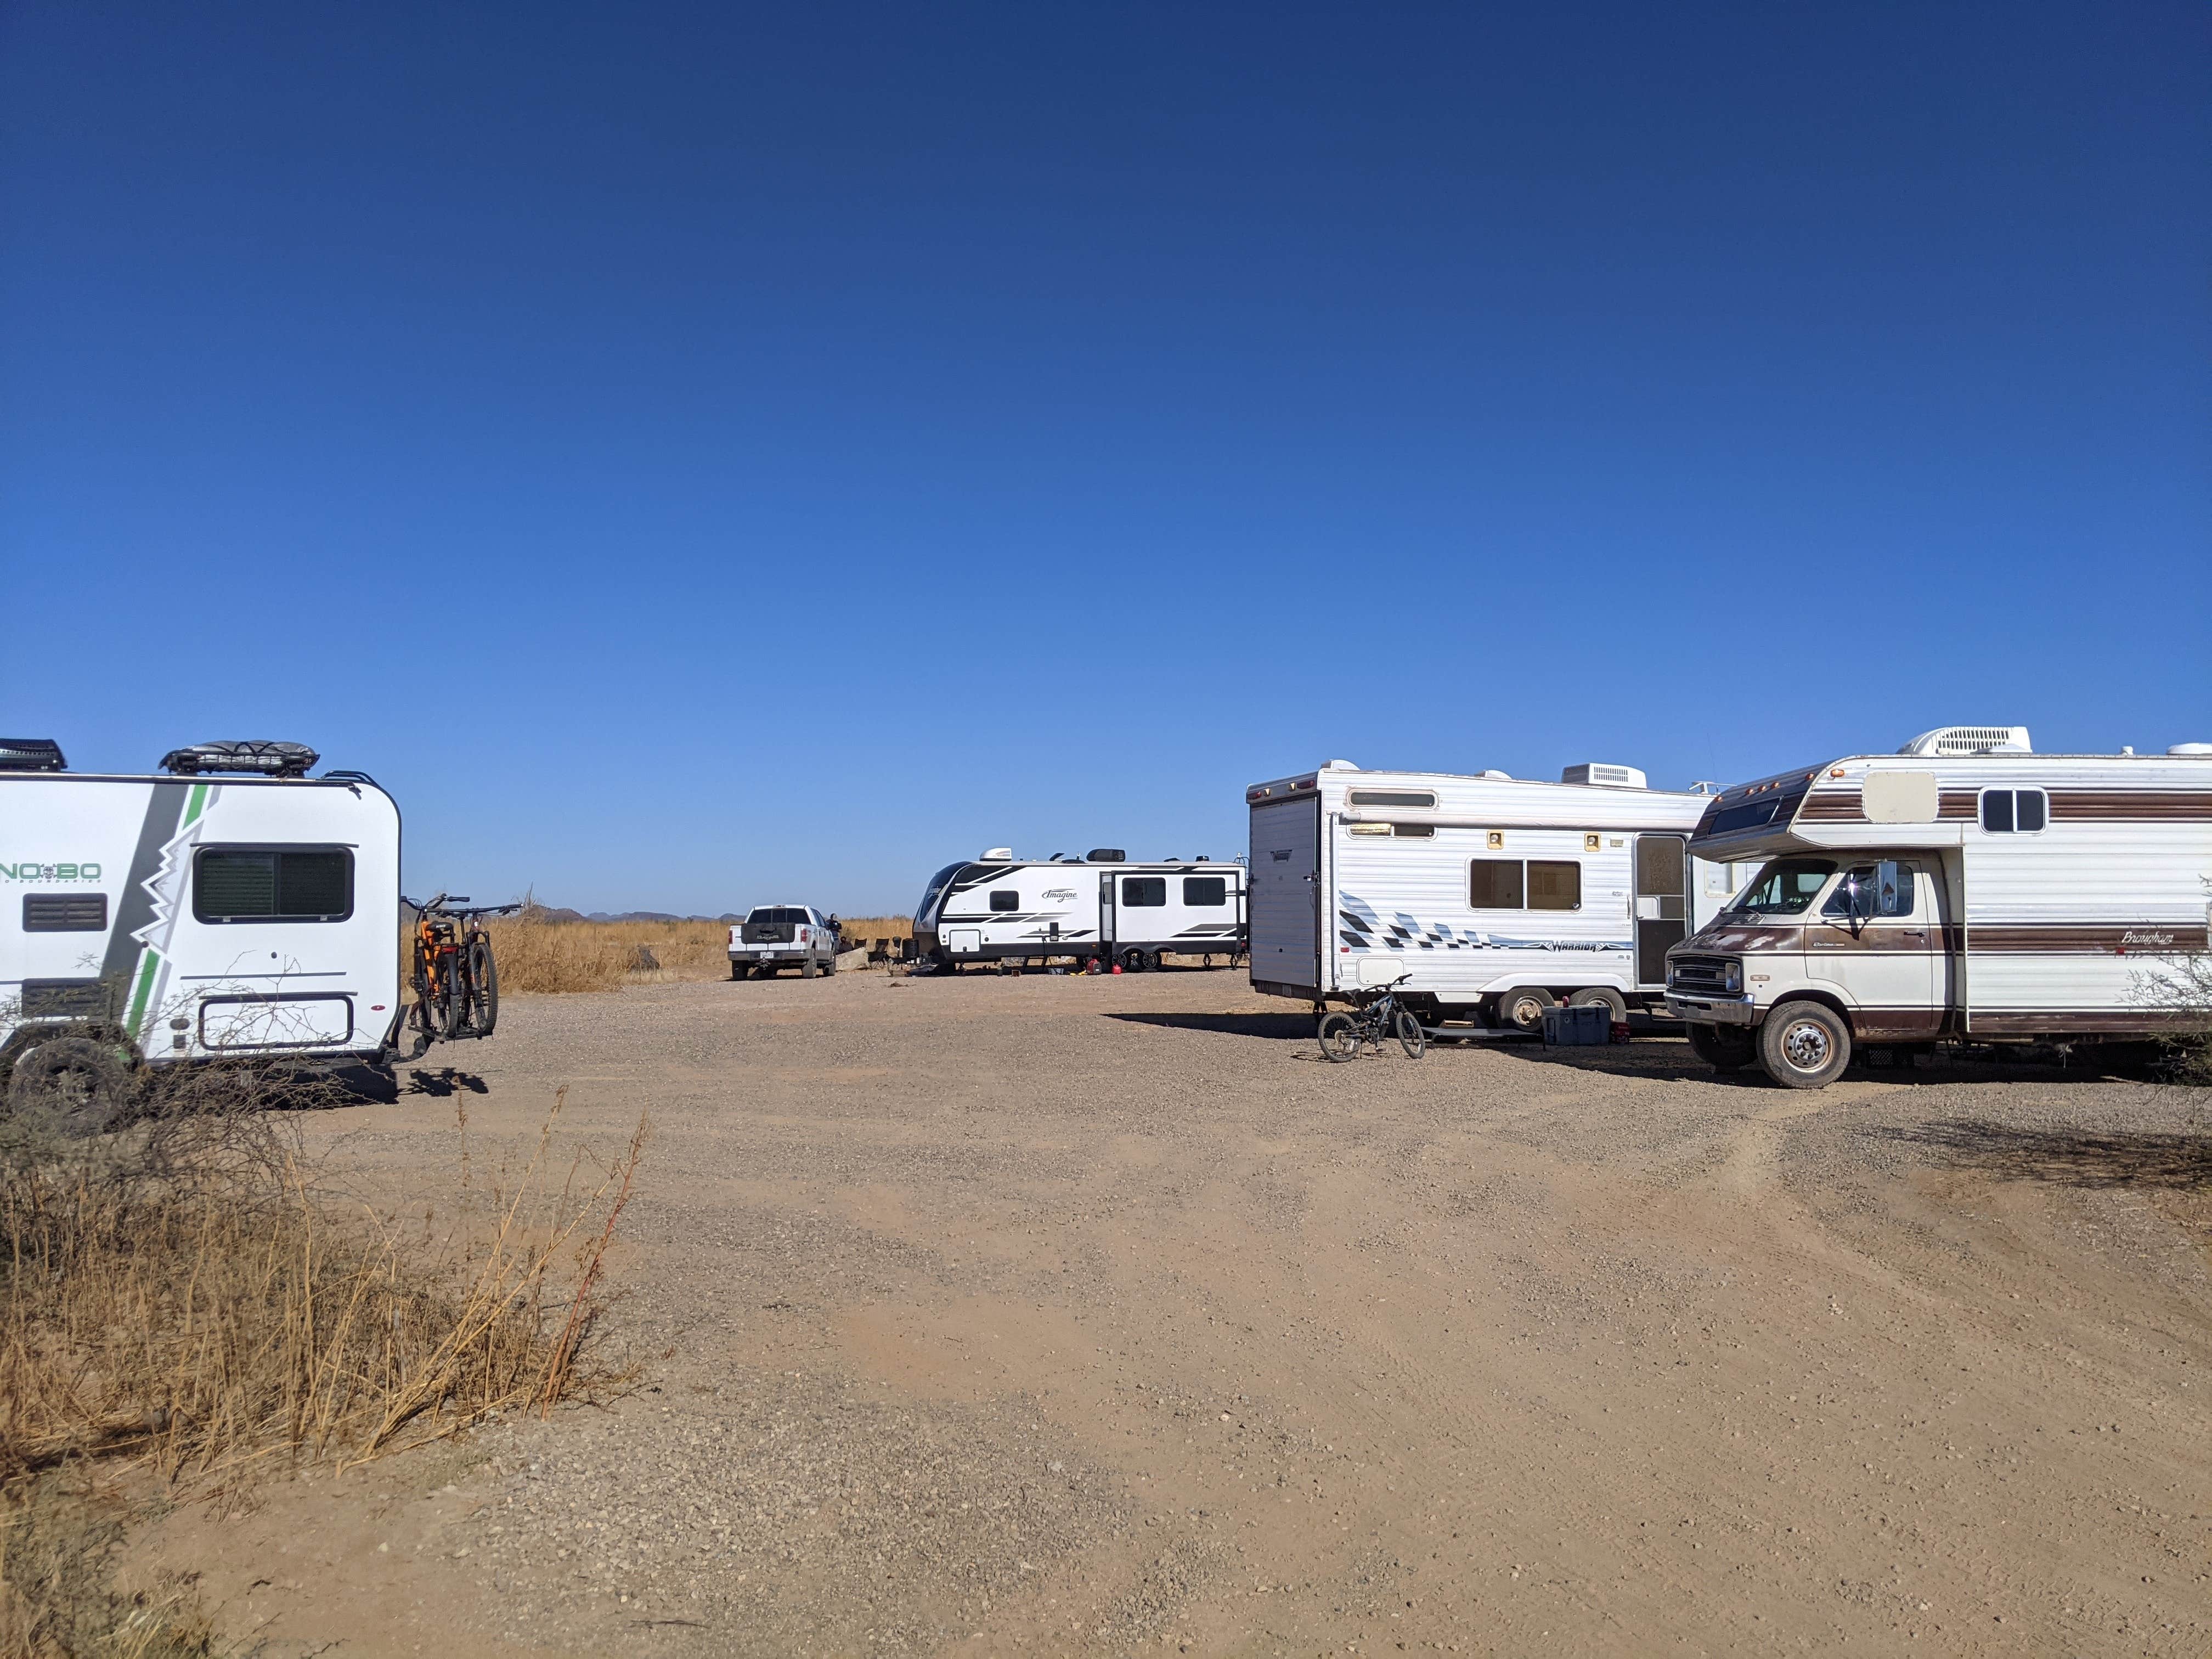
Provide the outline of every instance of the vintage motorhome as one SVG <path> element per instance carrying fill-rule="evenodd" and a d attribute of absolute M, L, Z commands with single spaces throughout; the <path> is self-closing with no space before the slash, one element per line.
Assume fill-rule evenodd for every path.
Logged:
<path fill-rule="evenodd" d="M 1252 981 L 1258 991 L 1314 1003 L 1359 994 L 1410 966 L 1398 994 L 1431 1018 L 1472 1018 L 1532 1028 L 1554 1003 L 1604 1003 L 1619 1019 L 1661 999 L 1667 950 L 1719 908 L 1733 889 L 1728 866 L 1692 862 L 1686 841 L 1707 805 L 1705 795 L 1653 790 L 1637 768 L 1595 763 L 1569 767 L 1559 782 L 1516 779 L 1497 770 L 1477 775 L 1365 770 L 1334 760 L 1311 772 L 1249 787 Z"/>
<path fill-rule="evenodd" d="M 1100 848 L 1079 857 L 1017 860 L 1009 848 L 999 847 L 972 860 L 949 865 L 932 877 L 914 915 L 917 954 L 944 965 L 1066 957 L 1116 963 L 1131 971 L 1158 968 L 1162 954 L 1233 958 L 1246 948 L 1246 872 L 1241 866 L 1205 859 L 1131 861 L 1121 849 Z"/>
<path fill-rule="evenodd" d="M 0 740 L 0 1058 L 11 1089 L 52 1068 L 40 1048 L 74 1038 L 82 1054 L 88 1031 L 150 1063 L 252 1054 L 374 1060 L 388 1052 L 399 1023 L 399 815 L 392 800 L 366 775 L 343 771 L 310 779 L 314 753 L 296 744 L 206 744 L 172 752 L 161 776 L 71 773 L 51 741 Z"/>
<path fill-rule="evenodd" d="M 1726 911 L 1671 953 L 1667 1000 L 1708 1060 L 1729 1070 L 1756 1063 L 1784 1085 L 1818 1087 L 1841 1073 L 1856 1048 L 1913 1048 L 1943 1040 L 2101 1042 L 2166 1034 L 2191 1018 L 2170 977 L 2177 957 L 2205 951 L 2212 865 L 2212 744 L 2182 744 L 2161 756 L 2034 754 L 2024 727 L 1942 727 L 1893 754 L 1845 756 L 1729 789 L 1711 800 L 1690 845 L 1697 856 L 1760 865 Z"/>

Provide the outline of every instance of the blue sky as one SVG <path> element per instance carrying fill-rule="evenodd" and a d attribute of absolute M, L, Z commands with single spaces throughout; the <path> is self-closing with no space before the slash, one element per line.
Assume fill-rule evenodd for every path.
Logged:
<path fill-rule="evenodd" d="M 1322 761 L 1546 775 L 1583 758 L 1641 764 L 1658 784 L 1741 778 L 1960 720 L 2026 721 L 2045 749 L 2212 739 L 2212 15 L 2201 6 L 1904 8 L 1006 7 L 109 6 L 19 0 L 0 10 L 0 558 L 9 571 L 0 730 L 59 738 L 78 767 L 141 770 L 175 743 L 228 735 L 296 738 L 386 782 L 406 811 L 410 886 L 705 913 L 782 896 L 856 911 L 908 907 L 932 868 L 982 848 L 1241 852 L 1243 785 Z"/>

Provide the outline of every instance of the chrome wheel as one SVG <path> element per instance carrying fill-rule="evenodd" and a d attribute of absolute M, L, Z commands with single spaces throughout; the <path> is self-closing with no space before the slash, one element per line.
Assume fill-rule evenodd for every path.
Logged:
<path fill-rule="evenodd" d="M 1829 1033 L 1820 1023 L 1808 1018 L 1790 1022 L 1783 1036 L 1781 1047 L 1784 1058 L 1796 1069 L 1810 1073 L 1817 1073 L 1827 1066 L 1834 1051 Z"/>

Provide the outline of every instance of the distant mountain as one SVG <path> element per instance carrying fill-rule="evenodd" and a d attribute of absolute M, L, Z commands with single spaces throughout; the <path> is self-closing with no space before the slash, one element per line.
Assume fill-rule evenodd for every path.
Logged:
<path fill-rule="evenodd" d="M 526 919 L 541 922 L 666 922 L 708 921 L 731 924 L 744 921 L 743 913 L 726 914 L 718 916 L 680 915 L 671 913 L 642 911 L 580 913 L 573 908 L 532 904 L 523 913 Z"/>

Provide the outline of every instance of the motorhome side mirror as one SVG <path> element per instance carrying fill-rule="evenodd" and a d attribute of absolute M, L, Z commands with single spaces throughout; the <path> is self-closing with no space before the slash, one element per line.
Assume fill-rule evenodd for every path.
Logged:
<path fill-rule="evenodd" d="M 1908 914 L 1911 908 L 1911 901 L 1899 866 L 1895 860 L 1885 860 L 1877 864 L 1875 885 L 1876 902 L 1875 913 L 1883 917 L 1898 917 Z"/>

